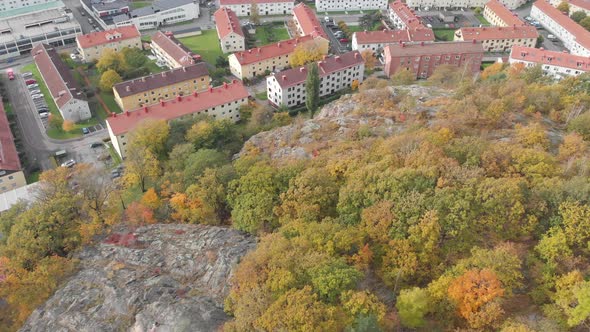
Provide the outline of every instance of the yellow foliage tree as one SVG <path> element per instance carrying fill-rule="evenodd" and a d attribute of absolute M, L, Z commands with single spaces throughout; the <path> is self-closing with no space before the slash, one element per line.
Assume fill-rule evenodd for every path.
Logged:
<path fill-rule="evenodd" d="M 74 129 L 74 123 L 72 121 L 68 120 L 64 120 L 64 122 L 62 124 L 62 129 L 67 132 L 68 132 Z"/>
<path fill-rule="evenodd" d="M 323 54 L 319 46 L 314 41 L 310 41 L 305 43 L 299 44 L 295 49 L 291 55 L 290 59 L 290 63 L 292 67 L 299 67 L 309 63 L 321 60 L 323 58 Z"/>
<path fill-rule="evenodd" d="M 100 89 L 105 92 L 111 92 L 114 85 L 123 81 L 121 77 L 116 71 L 112 69 L 107 69 L 101 76 L 99 84 Z"/>
<path fill-rule="evenodd" d="M 142 195 L 141 202 L 142 204 L 150 208 L 155 210 L 156 209 L 161 205 L 161 202 L 159 197 L 154 188 L 149 188 L 143 196 Z"/>
<path fill-rule="evenodd" d="M 363 58 L 365 62 L 365 68 L 369 69 L 370 70 L 374 69 L 374 68 L 376 64 L 376 59 L 372 50 L 368 49 L 361 53 L 361 55 Z"/>
<path fill-rule="evenodd" d="M 485 80 L 486 79 L 499 73 L 504 69 L 504 64 L 499 62 L 497 62 L 493 64 L 484 69 L 481 75 L 481 78 Z"/>

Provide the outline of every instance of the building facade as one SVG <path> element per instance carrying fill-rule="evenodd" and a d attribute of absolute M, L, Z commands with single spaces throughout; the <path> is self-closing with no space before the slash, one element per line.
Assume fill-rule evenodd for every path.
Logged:
<path fill-rule="evenodd" d="M 214 15 L 217 32 L 222 51 L 225 53 L 242 51 L 246 49 L 245 40 L 245 36 L 238 18 L 236 14 L 230 9 L 226 7 L 222 7 L 215 12 Z"/>
<path fill-rule="evenodd" d="M 484 7 L 488 0 L 407 0 L 406 2 L 409 7 L 416 8 L 430 8 L 434 9 L 449 8 L 465 8 Z M 504 4 L 507 8 L 511 9 L 515 9 L 525 4 L 527 0 L 501 0 L 502 4 Z"/>
<path fill-rule="evenodd" d="M 535 27 L 531 26 L 517 26 L 513 27 L 487 27 L 461 28 L 455 32 L 454 41 L 476 41 L 482 44 L 485 52 L 509 52 L 513 46 L 517 45 L 519 46 L 534 47 L 537 41 L 538 33 Z"/>
<path fill-rule="evenodd" d="M 389 4 L 388 12 L 388 16 L 390 20 L 396 29 L 404 30 L 405 29 L 411 29 L 426 28 L 422 23 L 420 19 L 414 12 L 414 10 L 407 6 L 407 4 L 401 1 L 397 0 Z"/>
<path fill-rule="evenodd" d="M 239 120 L 239 111 L 241 106 L 247 104 L 249 95 L 248 92 L 241 82 L 235 80 L 231 83 L 214 88 L 209 88 L 202 92 L 194 92 L 184 96 L 180 96 L 170 99 L 164 100 L 154 105 L 144 107 L 131 111 L 127 111 L 122 114 L 115 114 L 106 121 L 109 134 L 114 148 L 122 158 L 125 158 L 128 135 L 138 124 L 148 119 L 172 121 L 172 120 L 190 118 L 200 114 L 206 114 L 218 120 L 224 119 L 228 119 L 235 122 Z"/>
<path fill-rule="evenodd" d="M 178 68 L 147 76 L 119 83 L 113 86 L 114 98 L 116 102 L 123 111 L 133 110 L 146 105 L 156 104 L 162 99 L 166 100 L 181 95 L 187 95 L 197 91 L 203 91 L 208 88 L 210 81 L 206 64 L 202 62 L 194 65 Z"/>
<path fill-rule="evenodd" d="M 54 0 L 12 0 L 8 1 L 0 1 L 0 13 L 26 7 L 44 4 L 56 1 Z"/>
<path fill-rule="evenodd" d="M 91 114 L 87 99 L 78 83 L 74 78 L 69 68 L 63 61 L 53 46 L 42 44 L 37 44 L 31 51 L 34 61 L 58 109 L 64 120 L 75 122 L 86 120 L 91 118 Z"/>
<path fill-rule="evenodd" d="M 94 32 L 87 34 L 77 36 L 76 40 L 81 57 L 84 61 L 89 62 L 99 59 L 105 49 L 111 49 L 117 52 L 126 47 L 133 48 L 142 48 L 141 37 L 140 33 L 134 25 L 131 25 L 104 31 Z"/>
<path fill-rule="evenodd" d="M 543 27 L 562 41 L 565 47 L 569 49 L 572 54 L 584 56 L 590 56 L 590 32 L 585 29 L 566 15 L 562 13 L 545 0 L 539 0 L 534 3 L 531 10 L 530 16 L 537 20 Z"/>
<path fill-rule="evenodd" d="M 370 10 L 383 10 L 387 8 L 387 0 L 315 0 L 315 4 L 317 12 L 347 11 Z"/>
<path fill-rule="evenodd" d="M 576 76 L 590 71 L 590 58 L 576 55 L 568 53 L 552 51 L 541 49 L 516 46 L 512 48 L 509 60 L 509 64 L 522 63 L 527 67 L 540 66 L 545 74 L 553 76 L 555 78 L 560 79 L 569 76 Z"/>
<path fill-rule="evenodd" d="M 220 8 L 225 7 L 231 9 L 239 17 L 243 17 L 250 16 L 251 14 L 253 4 L 257 7 L 259 16 L 278 15 L 287 15 L 291 13 L 295 4 L 295 0 L 219 0 Z"/>
<path fill-rule="evenodd" d="M 483 15 L 486 20 L 493 26 L 507 27 L 520 26 L 526 25 L 523 21 L 519 19 L 518 15 L 509 10 L 504 4 L 497 0 L 491 0 L 486 3 L 484 8 Z"/>
<path fill-rule="evenodd" d="M 151 37 L 151 52 L 157 57 L 158 61 L 164 63 L 169 68 L 173 69 L 188 66 L 195 64 L 201 60 L 201 55 L 195 54 L 174 37 L 173 32 L 164 32 L 158 31 Z"/>
<path fill-rule="evenodd" d="M 353 51 L 339 55 L 325 58 L 317 63 L 320 82 L 320 97 L 331 95 L 344 89 L 350 88 L 354 81 L 362 84 L 364 72 L 364 61 L 359 51 Z M 281 106 L 294 107 L 304 104 L 306 99 L 305 83 L 307 76 L 307 68 L 304 66 L 286 70 L 278 73 L 274 73 L 267 77 L 267 94 L 269 102 L 273 105 L 279 107 Z"/>
<path fill-rule="evenodd" d="M 297 29 L 299 36 L 305 36 L 320 37 L 325 39 L 329 44 L 329 38 L 324 30 L 317 17 L 314 11 L 309 7 L 302 2 L 294 7 L 293 12 L 293 20 Z"/>
<path fill-rule="evenodd" d="M 4 193 L 26 185 L 26 180 L 23 172 L 18 154 L 7 116 L 2 103 L 0 103 L 0 186 L 0 193 Z"/>
<path fill-rule="evenodd" d="M 435 42 L 435 37 L 434 32 L 428 28 L 419 28 L 414 30 L 404 29 L 406 30 L 400 30 L 366 31 L 353 33 L 352 42 L 352 49 L 360 51 L 361 53 L 366 50 L 370 50 L 376 53 L 380 53 L 386 45 L 393 43 L 406 42 Z"/>
<path fill-rule="evenodd" d="M 286 68 L 290 66 L 290 57 L 297 46 L 309 43 L 313 43 L 315 47 L 319 48 L 322 54 L 327 54 L 329 47 L 328 42 L 322 38 L 314 38 L 311 36 L 304 36 L 263 46 L 261 47 L 231 54 L 228 58 L 231 73 L 235 76 L 241 79 L 249 79 L 254 77 Z"/>
<path fill-rule="evenodd" d="M 479 72 L 484 52 L 482 44 L 474 42 L 438 42 L 436 43 L 405 43 L 391 44 L 385 47 L 383 54 L 385 64 L 384 71 L 386 75 L 390 76 L 401 70 L 411 71 L 417 78 L 429 78 L 439 65 L 451 65 L 462 69 L 469 74 L 475 74 Z"/>

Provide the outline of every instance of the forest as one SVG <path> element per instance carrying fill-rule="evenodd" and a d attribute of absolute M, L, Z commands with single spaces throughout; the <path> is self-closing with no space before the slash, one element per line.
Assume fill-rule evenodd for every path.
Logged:
<path fill-rule="evenodd" d="M 245 256 L 236 269 L 224 309 L 232 318 L 224 327 L 224 331 L 438 331 L 578 331 L 590 329 L 590 183 L 588 164 L 590 133 L 590 74 L 553 82 L 540 69 L 494 63 L 475 80 L 442 65 L 428 81 L 414 82 L 400 73 L 389 80 L 371 78 L 362 83 L 347 102 L 354 102 L 354 114 L 365 119 L 388 119 L 401 129 L 393 133 L 360 124 L 355 132 L 328 144 L 320 144 L 312 158 L 273 158 L 270 153 L 247 141 L 252 135 L 286 125 L 310 121 L 254 105 L 242 109 L 243 123 L 235 124 L 203 118 L 171 122 L 148 121 L 131 134 L 122 182 L 112 183 L 87 164 L 44 172 L 37 202 L 28 205 L 20 204 L 0 215 L 0 297 L 6 301 L 0 317 L 0 330 L 16 330 L 35 307 L 42 303 L 77 266 L 73 253 L 123 224 L 129 227 L 155 222 L 194 223 L 232 227 L 258 236 L 257 248 Z M 405 92 L 414 83 L 433 91 L 425 103 Z M 317 133 L 318 142 L 330 135 Z"/>

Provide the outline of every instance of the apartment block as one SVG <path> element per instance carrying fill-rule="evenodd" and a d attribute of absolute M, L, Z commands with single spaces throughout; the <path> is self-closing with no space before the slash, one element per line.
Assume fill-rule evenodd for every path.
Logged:
<path fill-rule="evenodd" d="M 383 10 L 387 8 L 387 0 L 315 0 L 315 4 L 317 12 L 347 11 L 370 10 Z"/>
<path fill-rule="evenodd" d="M 519 19 L 518 15 L 509 10 L 504 4 L 497 0 L 491 0 L 486 3 L 484 8 L 483 15 L 486 20 L 493 26 L 507 27 L 520 26 L 526 25 L 523 21 Z"/>
<path fill-rule="evenodd" d="M 536 28 L 529 26 L 517 26 L 513 27 L 485 27 L 463 28 L 460 29 L 455 32 L 454 41 L 476 41 L 482 44 L 485 52 L 508 52 L 515 45 L 521 46 L 534 47 L 537 41 L 538 35 Z"/>
<path fill-rule="evenodd" d="M 590 56 L 590 32 L 585 29 L 566 15 L 562 13 L 545 0 L 538 0 L 533 4 L 530 15 L 535 19 L 546 29 L 562 41 L 565 47 L 569 49 L 572 54 L 584 56 Z"/>
<path fill-rule="evenodd" d="M 409 7 L 416 8 L 427 8 L 431 9 L 454 8 L 465 8 L 484 7 L 488 0 L 407 0 L 406 2 Z M 525 4 L 528 0 L 501 0 L 502 4 L 504 4 L 507 8 L 511 9 L 515 9 Z"/>
<path fill-rule="evenodd" d="M 375 53 L 380 53 L 386 45 L 393 43 L 406 42 L 431 42 L 435 41 L 435 36 L 433 30 L 426 28 L 419 28 L 412 30 L 408 29 L 400 30 L 366 31 L 353 33 L 352 42 L 352 49 L 362 52 L 369 49 Z"/>
<path fill-rule="evenodd" d="M 293 20 L 297 29 L 299 36 L 305 36 L 320 37 L 325 39 L 329 44 L 329 38 L 324 30 L 317 17 L 315 12 L 309 7 L 302 2 L 294 7 L 293 12 Z"/>
<path fill-rule="evenodd" d="M 151 52 L 157 57 L 158 61 L 164 63 L 169 68 L 173 69 L 188 66 L 195 64 L 201 60 L 201 55 L 195 54 L 178 40 L 175 38 L 173 33 L 168 31 L 164 32 L 158 31 L 151 37 Z"/>
<path fill-rule="evenodd" d="M 411 71 L 418 78 L 426 78 L 430 77 L 436 68 L 441 65 L 451 65 L 463 69 L 465 73 L 470 75 L 479 72 L 483 56 L 484 51 L 481 43 L 473 42 L 438 42 L 436 43 L 405 43 L 391 44 L 385 47 L 383 54 L 385 63 L 384 71 L 386 75 L 390 76 L 401 70 Z"/>
<path fill-rule="evenodd" d="M 309 43 L 313 43 L 321 50 L 323 54 L 327 54 L 329 46 L 327 41 L 322 38 L 315 38 L 309 36 L 300 37 L 267 45 L 257 48 L 231 54 L 228 58 L 231 72 L 233 75 L 241 79 L 249 79 L 259 75 L 263 75 L 267 72 L 273 72 L 286 68 L 290 66 L 289 60 L 291 55 L 297 46 Z"/>
<path fill-rule="evenodd" d="M 567 53 L 527 47 L 515 46 L 512 49 L 509 60 L 509 64 L 522 63 L 527 67 L 540 66 L 545 74 L 553 76 L 555 78 L 560 79 L 569 76 L 576 76 L 590 71 L 590 59 L 587 57 L 580 56 Z"/>
<path fill-rule="evenodd" d="M 253 4 L 257 7 L 259 16 L 276 15 L 286 15 L 291 13 L 295 4 L 295 0 L 219 0 L 220 7 L 225 7 L 231 9 L 239 17 L 243 17 L 250 16 Z"/>
<path fill-rule="evenodd" d="M 26 180 L 20 162 L 14 139 L 12 135 L 8 119 L 2 103 L 0 103 L 0 185 L 0 193 L 4 193 L 26 185 Z"/>
<path fill-rule="evenodd" d="M 569 13 L 571 14 L 577 11 L 583 11 L 590 15 L 590 1 L 586 0 L 569 0 L 567 1 L 570 7 L 570 9 Z M 549 2 L 552 6 L 557 7 L 564 0 L 549 0 Z"/>
<path fill-rule="evenodd" d="M 246 49 L 245 40 L 245 36 L 238 18 L 236 14 L 230 9 L 226 7 L 222 7 L 215 12 L 214 15 L 218 37 L 223 53 L 242 51 Z"/>
<path fill-rule="evenodd" d="M 33 6 L 40 5 L 48 3 L 55 2 L 55 0 L 11 0 L 9 1 L 0 1 L 0 13 L 22 8 Z"/>
<path fill-rule="evenodd" d="M 408 29 L 412 30 L 420 28 L 426 28 L 422 23 L 419 17 L 415 14 L 414 10 L 407 6 L 407 4 L 401 1 L 397 0 L 389 4 L 388 13 L 389 19 L 393 24 L 395 28 L 401 30 Z"/>
<path fill-rule="evenodd" d="M 174 69 L 119 83 L 113 86 L 115 100 L 121 109 L 125 111 L 136 109 L 140 107 L 157 103 L 162 99 L 168 99 L 176 97 L 178 95 L 187 95 L 197 91 L 205 91 L 209 86 L 210 80 L 206 63 L 201 62 L 194 65 Z"/>
<path fill-rule="evenodd" d="M 99 59 L 105 49 L 111 49 L 115 51 L 121 51 L 124 47 L 135 48 L 142 48 L 140 33 L 134 25 L 131 25 L 109 30 L 96 32 L 77 36 L 76 41 L 79 51 L 84 61 L 89 62 L 94 61 Z"/>
<path fill-rule="evenodd" d="M 317 63 L 320 80 L 320 97 L 331 95 L 337 92 L 351 87 L 352 83 L 356 80 L 359 84 L 363 81 L 364 69 L 364 61 L 361 55 L 357 50 L 343 54 L 325 58 Z M 276 73 L 274 73 L 267 77 L 267 93 L 269 102 L 275 106 L 280 106 L 295 107 L 304 104 L 306 99 L 305 83 L 308 73 L 307 67 L 303 66 L 302 67 L 290 69 Z"/>
<path fill-rule="evenodd" d="M 114 114 L 107 119 L 107 128 L 114 148 L 121 157 L 125 158 L 127 152 L 126 147 L 129 133 L 143 121 L 148 120 L 161 120 L 170 121 L 178 119 L 185 119 L 193 117 L 200 114 L 206 114 L 218 120 L 224 119 L 228 119 L 235 122 L 239 120 L 239 111 L 241 106 L 247 104 L 249 95 L 248 92 L 241 82 L 235 80 L 231 83 L 214 88 L 211 87 L 202 92 L 195 91 L 189 94 L 182 96 L 179 95 L 174 98 L 163 100 L 153 105 L 146 106 L 119 114 Z"/>
<path fill-rule="evenodd" d="M 91 118 L 91 114 L 87 99 L 78 83 L 74 78 L 69 68 L 63 61 L 53 46 L 42 44 L 37 44 L 31 51 L 34 61 L 58 109 L 64 120 L 75 122 L 86 120 Z"/>

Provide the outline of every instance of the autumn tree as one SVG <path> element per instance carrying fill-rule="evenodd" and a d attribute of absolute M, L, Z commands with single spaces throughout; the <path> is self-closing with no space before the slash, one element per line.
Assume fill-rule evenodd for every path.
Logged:
<path fill-rule="evenodd" d="M 125 211 L 126 220 L 129 225 L 138 226 L 155 223 L 156 221 L 153 210 L 141 203 L 137 202 L 132 202 Z"/>
<path fill-rule="evenodd" d="M 63 130 L 63 122 L 64 122 L 63 118 L 59 115 L 49 114 L 48 123 L 50 128 L 58 129 L 59 130 Z"/>
<path fill-rule="evenodd" d="M 396 307 L 401 321 L 404 326 L 411 328 L 415 328 L 422 327 L 425 323 L 425 315 L 430 311 L 430 301 L 429 296 L 426 290 L 415 287 L 416 288 L 402 290 L 399 295 L 396 303 Z"/>
<path fill-rule="evenodd" d="M 63 131 L 64 131 L 68 132 L 73 130 L 75 126 L 75 125 L 72 121 L 66 120 L 64 122 L 63 120 L 62 127 Z"/>
<path fill-rule="evenodd" d="M 499 62 L 497 62 L 489 66 L 484 69 L 481 75 L 481 78 L 485 80 L 495 75 L 497 75 L 501 72 L 502 72 L 504 68 L 504 64 Z"/>
<path fill-rule="evenodd" d="M 127 150 L 125 163 L 126 167 L 123 178 L 125 183 L 129 186 L 139 185 L 143 193 L 146 191 L 146 181 L 155 179 L 160 173 L 160 164 L 154 153 L 149 149 L 145 147 L 137 147 L 132 149 L 130 148 Z"/>
<path fill-rule="evenodd" d="M 99 72 L 103 73 L 109 70 L 112 70 L 121 75 L 127 70 L 127 65 L 125 61 L 124 57 L 122 53 L 118 52 L 111 48 L 105 48 L 102 52 L 100 57 L 96 65 Z"/>
<path fill-rule="evenodd" d="M 401 68 L 398 71 L 391 76 L 391 80 L 394 85 L 409 85 L 415 82 L 416 78 L 415 72 Z"/>
<path fill-rule="evenodd" d="M 314 41 L 308 41 L 297 45 L 291 54 L 289 59 L 291 67 L 298 67 L 303 66 L 312 62 L 316 62 L 322 59 L 324 55 L 319 45 Z"/>
<path fill-rule="evenodd" d="M 306 99 L 305 103 L 307 109 L 310 114 L 310 118 L 312 118 L 317 110 L 319 103 L 320 82 L 318 70 L 318 67 L 316 63 L 313 63 L 308 66 L 308 73 L 305 85 L 306 93 Z"/>
<path fill-rule="evenodd" d="M 111 69 L 107 69 L 107 70 L 103 72 L 100 78 L 99 86 L 101 90 L 102 91 L 107 92 L 111 92 L 114 85 L 123 81 L 121 77 L 115 70 Z"/>
<path fill-rule="evenodd" d="M 255 25 L 259 25 L 260 23 L 260 15 L 258 5 L 255 1 L 253 1 L 250 6 L 250 21 Z"/>
<path fill-rule="evenodd" d="M 562 1 L 557 7 L 558 10 L 564 13 L 569 14 L 570 6 L 568 2 L 566 1 Z"/>
<path fill-rule="evenodd" d="M 373 70 L 376 64 L 377 60 L 374 55 L 373 51 L 369 49 L 365 50 L 361 53 L 361 55 L 365 62 L 365 68 L 367 68 L 369 70 Z"/>
<path fill-rule="evenodd" d="M 160 159 L 162 159 L 166 153 L 165 149 L 170 130 L 168 123 L 164 120 L 158 120 L 146 119 L 139 124 L 129 135 L 128 144 L 128 150 L 135 149 L 147 149 L 155 156 Z"/>

